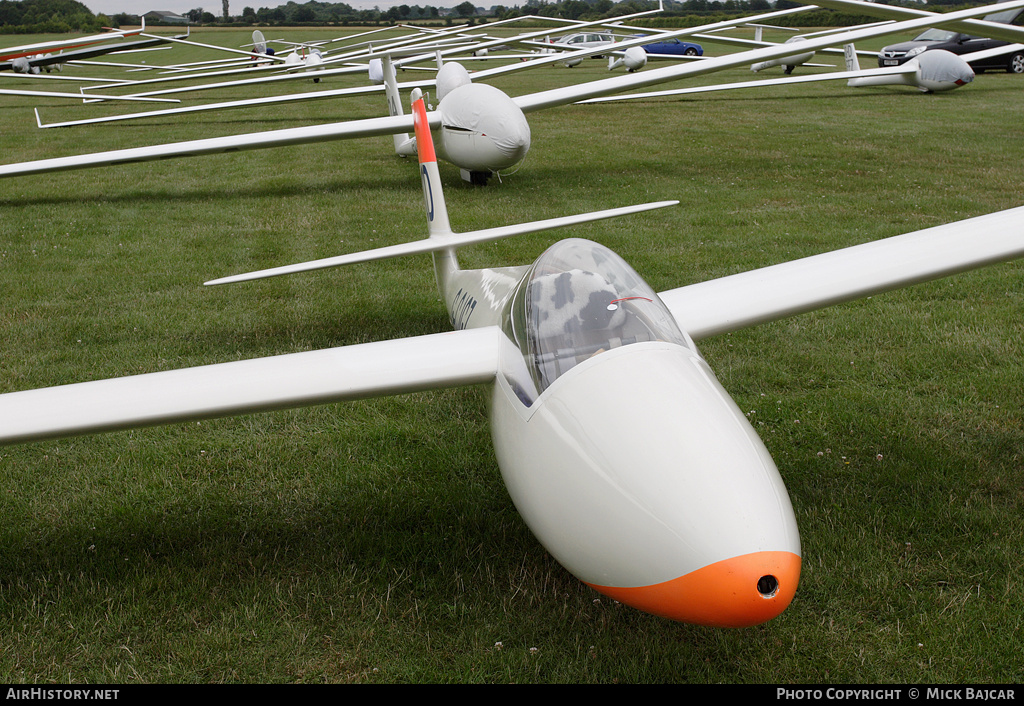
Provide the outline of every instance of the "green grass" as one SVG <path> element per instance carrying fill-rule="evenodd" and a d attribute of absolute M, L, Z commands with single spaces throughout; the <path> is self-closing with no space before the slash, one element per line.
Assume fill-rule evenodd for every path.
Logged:
<path fill-rule="evenodd" d="M 1012 683 L 1021 681 L 1024 441 L 1022 265 L 1015 262 L 708 340 L 700 348 L 770 448 L 787 483 L 801 529 L 804 561 L 800 587 L 791 608 L 766 626 L 723 631 L 671 623 L 604 600 L 566 573 L 533 539 L 504 491 L 489 443 L 486 388 L 470 388 L 0 448 L 0 682 L 487 682 Z M 0 185 L 1 391 L 444 331 L 447 319 L 426 257 L 395 260 L 229 287 L 202 288 L 208 278 L 419 238 L 425 231 L 416 169 L 377 138 L 4 180 Z M 963 90 L 941 95 L 828 84 L 632 103 L 567 107 L 530 115 L 534 145 L 521 172 L 483 189 L 464 186 L 452 166 L 441 165 L 454 229 L 465 230 L 658 199 L 680 199 L 680 207 L 573 229 L 620 252 L 658 290 L 1020 205 L 1024 84 L 1019 76 L 984 74 Z M 46 120 L 127 109 L 6 97 L 0 110 L 3 162 L 377 115 L 384 101 L 368 98 L 58 130 L 36 130 L 30 108 L 39 105 Z M 564 232 L 532 235 L 464 250 L 465 266 L 527 264 Z M 574 70 L 542 69 L 499 81 L 512 94 L 608 76 L 601 61 Z M 300 82 L 286 89 L 230 89 L 215 99 L 314 88 Z M 200 32 L 199 40 L 241 46 L 245 33 Z M 707 84 L 752 76 L 738 69 L 698 80 Z M 287 38 L 336 36 L 333 30 L 295 30 Z M 326 80 L 324 89 L 358 81 Z"/>

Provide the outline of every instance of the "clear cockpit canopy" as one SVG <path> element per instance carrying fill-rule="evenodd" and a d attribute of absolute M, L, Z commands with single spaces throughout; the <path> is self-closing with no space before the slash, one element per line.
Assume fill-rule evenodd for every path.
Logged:
<path fill-rule="evenodd" d="M 589 358 L 618 347 L 648 341 L 660 341 L 689 346 L 688 341 L 659 297 L 624 260 L 604 246 L 582 239 L 568 239 L 555 244 L 539 257 L 522 281 L 511 299 L 505 322 L 506 335 L 519 346 L 530 380 L 519 381 L 519 396 L 528 405 L 561 375 Z"/>

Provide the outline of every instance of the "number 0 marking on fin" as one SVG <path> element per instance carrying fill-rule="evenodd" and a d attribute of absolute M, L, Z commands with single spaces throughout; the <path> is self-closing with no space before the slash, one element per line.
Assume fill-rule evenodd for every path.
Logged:
<path fill-rule="evenodd" d="M 434 206 L 432 189 L 426 167 L 421 164 L 421 176 L 424 186 L 424 195 L 428 218 L 428 221 L 433 221 L 434 217 Z"/>

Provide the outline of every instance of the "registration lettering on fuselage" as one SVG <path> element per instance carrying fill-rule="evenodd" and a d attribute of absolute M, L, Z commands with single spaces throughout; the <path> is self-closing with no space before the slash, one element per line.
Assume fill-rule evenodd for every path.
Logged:
<path fill-rule="evenodd" d="M 467 328 L 469 320 L 477 304 L 477 299 L 464 290 L 460 288 L 455 296 L 451 310 L 451 323 L 453 328 L 458 330 Z"/>

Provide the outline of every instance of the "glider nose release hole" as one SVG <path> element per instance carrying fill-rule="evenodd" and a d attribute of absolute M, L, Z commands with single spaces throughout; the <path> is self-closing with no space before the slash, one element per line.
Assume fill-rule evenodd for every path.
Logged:
<path fill-rule="evenodd" d="M 757 589 L 759 594 L 766 599 L 772 598 L 778 593 L 779 587 L 779 583 L 776 577 L 772 575 L 765 575 L 760 578 L 757 583 Z"/>

